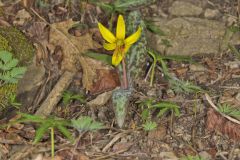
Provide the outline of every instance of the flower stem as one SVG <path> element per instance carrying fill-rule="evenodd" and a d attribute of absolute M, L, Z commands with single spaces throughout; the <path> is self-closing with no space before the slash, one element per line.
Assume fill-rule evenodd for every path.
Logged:
<path fill-rule="evenodd" d="M 127 89 L 128 87 L 128 82 L 126 68 L 125 58 L 122 59 L 123 75 L 123 89 Z"/>
<path fill-rule="evenodd" d="M 150 82 L 150 87 L 154 86 L 153 85 L 154 76 L 155 72 L 156 62 L 155 58 L 151 67 L 151 71 Z"/>
<path fill-rule="evenodd" d="M 54 144 L 54 128 L 52 127 L 50 128 L 51 132 L 51 152 L 52 160 L 54 160 L 54 149 L 55 151 L 54 147 L 55 149 Z"/>

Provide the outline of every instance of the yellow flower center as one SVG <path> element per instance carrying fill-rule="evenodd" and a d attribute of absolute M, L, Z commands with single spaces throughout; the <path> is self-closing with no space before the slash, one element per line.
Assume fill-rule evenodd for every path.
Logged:
<path fill-rule="evenodd" d="M 124 45 L 124 40 L 118 39 L 117 38 L 116 45 L 117 46 L 119 47 Z"/>

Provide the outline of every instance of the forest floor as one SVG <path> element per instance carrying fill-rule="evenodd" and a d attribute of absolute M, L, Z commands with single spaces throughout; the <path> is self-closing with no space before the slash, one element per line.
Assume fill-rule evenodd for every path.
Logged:
<path fill-rule="evenodd" d="M 146 31 L 148 46 L 165 56 L 174 54 L 191 57 L 191 61 L 183 61 L 165 60 L 168 71 L 175 79 L 177 84 L 164 77 L 164 66 L 158 62 L 156 67 L 152 87 L 150 83 L 150 66 L 153 62 L 151 57 L 147 53 L 141 68 L 143 72 L 134 82 L 134 87 L 127 110 L 124 126 L 119 128 L 115 119 L 115 114 L 111 97 L 113 89 L 120 85 L 117 69 L 98 60 L 89 58 L 83 59 L 78 55 L 72 53 L 77 50 L 84 52 L 90 49 L 102 53 L 112 53 L 102 49 L 103 40 L 97 26 L 98 21 L 106 26 L 110 20 L 110 15 L 95 3 L 88 1 L 55 1 L 33 0 L 7 1 L 1 0 L 0 27 L 16 26 L 28 39 L 35 49 L 33 60 L 27 64 L 27 72 L 17 85 L 17 101 L 22 104 L 19 110 L 23 113 L 54 116 L 66 120 L 75 119 L 81 116 L 87 116 L 103 124 L 103 128 L 93 131 L 87 129 L 78 131 L 72 127 L 67 127 L 74 138 L 73 144 L 59 130 L 55 129 L 55 160 L 62 160 L 123 160 L 127 159 L 132 160 L 178 160 L 240 160 L 240 34 L 239 23 L 240 1 L 234 0 L 178 0 L 161 0 L 145 5 L 129 6 L 125 8 L 124 17 L 133 10 L 139 10 L 143 19 L 152 20 L 154 25 L 170 35 L 177 35 L 167 37 L 170 46 L 161 47 L 162 37 L 157 35 L 157 31 Z M 43 135 L 37 144 L 32 145 L 40 124 L 34 123 L 19 123 L 0 129 L 0 160 L 46 160 L 51 159 L 51 138 L 49 132 Z M 5 125 L 20 117 L 16 114 L 18 109 L 11 106 L 6 111 L 0 112 L 0 124 Z M 169 107 L 151 108 L 151 105 L 160 104 L 165 101 Z M 184 23 L 181 32 L 169 29 Z M 105 0 L 100 2 L 110 4 L 111 0 Z M 111 18 L 117 18 L 118 12 Z M 226 38 L 226 34 L 231 34 L 230 38 Z M 92 70 L 96 78 L 91 77 Z M 167 110 L 158 116 L 163 109 Z M 145 124 L 150 120 L 153 124 Z M 227 48 L 221 47 L 227 44 Z M 49 106 L 55 107 L 49 110 Z"/>

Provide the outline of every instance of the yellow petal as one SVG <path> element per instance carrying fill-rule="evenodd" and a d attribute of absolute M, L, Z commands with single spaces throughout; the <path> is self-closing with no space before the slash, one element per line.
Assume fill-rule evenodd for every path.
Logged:
<path fill-rule="evenodd" d="M 123 39 L 121 40 L 125 39 L 125 23 L 122 15 L 119 15 L 117 23 L 116 34 L 116 38 L 119 39 Z"/>
<path fill-rule="evenodd" d="M 103 46 L 106 50 L 114 50 L 116 47 L 116 43 L 104 43 Z"/>
<path fill-rule="evenodd" d="M 113 54 L 112 59 L 112 64 L 115 66 L 119 65 L 119 64 L 121 61 L 123 57 L 122 50 L 118 48 L 116 48 Z"/>
<path fill-rule="evenodd" d="M 101 34 L 104 39 L 110 43 L 114 43 L 116 40 L 115 36 L 105 27 L 100 23 L 98 23 L 98 26 Z"/>
<path fill-rule="evenodd" d="M 126 54 L 131 46 L 132 45 L 125 45 L 125 47 L 123 51 L 123 56 L 124 58 Z"/>
<path fill-rule="evenodd" d="M 139 38 L 141 34 L 141 30 L 142 30 L 140 26 L 137 31 L 133 34 L 130 36 L 126 38 L 124 42 L 125 42 L 125 45 L 130 45 L 136 42 Z"/>

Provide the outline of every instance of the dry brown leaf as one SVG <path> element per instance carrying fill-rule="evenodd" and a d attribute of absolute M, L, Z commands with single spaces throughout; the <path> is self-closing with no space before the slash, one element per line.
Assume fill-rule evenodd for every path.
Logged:
<path fill-rule="evenodd" d="M 54 159 L 55 160 L 63 160 L 63 158 L 59 156 L 55 156 Z M 52 157 L 43 157 L 42 160 L 52 160 Z"/>
<path fill-rule="evenodd" d="M 105 92 L 111 90 L 112 90 L 118 86 L 120 86 L 120 82 L 118 74 L 116 70 L 109 70 L 103 69 L 99 70 L 98 68 L 97 73 L 97 80 L 94 81 L 96 81 L 93 86 L 93 87 L 90 91 L 91 94 L 95 94 Z"/>
<path fill-rule="evenodd" d="M 91 107 L 96 107 L 105 105 L 111 97 L 112 95 L 112 91 L 108 91 L 110 92 L 105 92 L 99 95 L 94 99 L 89 102 L 87 102 L 87 105 Z"/>
<path fill-rule="evenodd" d="M 8 153 L 9 155 L 10 150 L 9 152 L 9 147 L 6 146 L 2 144 L 0 144 L 0 149 L 1 153 L 0 158 L 6 156 Z"/>
<path fill-rule="evenodd" d="M 47 31 L 49 31 L 46 23 L 42 22 L 34 22 L 27 30 L 27 31 L 30 37 L 31 36 L 33 38 L 38 40 L 39 41 L 45 40 L 48 39 L 49 32 Z"/>
<path fill-rule="evenodd" d="M 118 142 L 120 143 L 116 143 L 113 147 L 113 152 L 117 153 L 116 152 L 124 151 L 124 152 L 130 149 L 130 147 L 134 144 L 130 142 Z"/>
<path fill-rule="evenodd" d="M 35 1 L 33 0 L 21 0 L 21 4 L 26 8 L 31 8 L 34 4 Z"/>
<path fill-rule="evenodd" d="M 161 140 L 164 139 L 167 133 L 166 128 L 165 126 L 159 126 L 156 130 L 150 131 L 148 134 L 148 138 L 157 140 Z"/>
<path fill-rule="evenodd" d="M 18 135 L 19 134 L 13 133 L 2 133 L 0 137 L 0 141 L 1 143 L 12 144 L 23 144 L 24 142 L 23 138 Z"/>
<path fill-rule="evenodd" d="M 18 26 L 22 26 L 26 23 L 30 21 L 32 18 L 29 12 L 28 12 L 24 9 L 20 10 L 19 10 L 16 15 L 15 17 L 15 21 L 14 19 L 13 24 Z"/>
<path fill-rule="evenodd" d="M 210 108 L 207 113 L 207 126 L 208 130 L 213 131 L 217 131 L 223 134 L 228 136 L 228 137 L 237 141 L 239 141 L 240 139 L 240 125 L 232 122 L 218 113 L 212 108 Z"/>
<path fill-rule="evenodd" d="M 87 33 L 79 37 L 74 36 L 68 33 L 69 29 L 77 22 L 75 22 L 70 19 L 66 21 L 58 23 L 52 24 L 50 30 L 50 34 L 49 41 L 56 46 L 58 45 L 62 47 L 63 51 L 63 56 L 62 69 L 72 71 L 70 72 L 75 72 L 77 69 L 76 65 L 78 61 L 79 62 L 82 68 L 83 72 L 83 87 L 87 90 L 91 90 L 92 88 L 93 82 L 94 80 L 97 76 L 96 69 L 103 68 L 107 70 L 110 67 L 104 66 L 103 67 L 103 63 L 97 61 L 86 57 L 81 56 L 83 55 L 81 54 L 89 49 L 95 49 L 96 45 L 92 39 L 92 35 L 89 33 Z"/>

